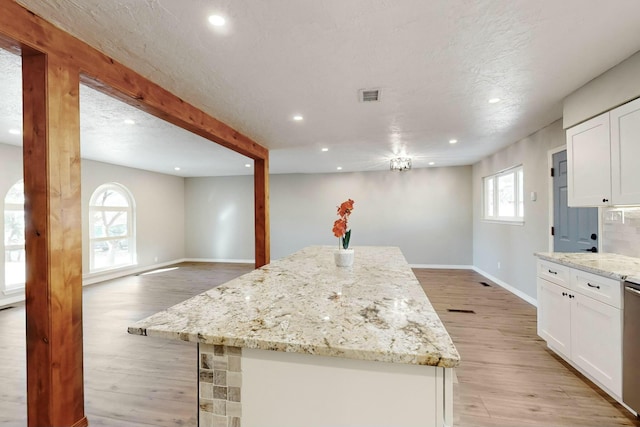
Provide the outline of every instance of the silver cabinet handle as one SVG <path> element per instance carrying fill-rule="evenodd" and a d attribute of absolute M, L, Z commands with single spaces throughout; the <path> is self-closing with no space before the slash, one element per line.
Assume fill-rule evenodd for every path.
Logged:
<path fill-rule="evenodd" d="M 625 287 L 626 290 L 630 292 L 634 293 L 638 295 L 640 295 L 640 291 L 637 290 L 633 288 L 629 287 Z"/>
<path fill-rule="evenodd" d="M 598 285 L 592 285 L 592 284 L 587 282 L 587 285 L 592 288 L 600 289 L 600 286 Z"/>

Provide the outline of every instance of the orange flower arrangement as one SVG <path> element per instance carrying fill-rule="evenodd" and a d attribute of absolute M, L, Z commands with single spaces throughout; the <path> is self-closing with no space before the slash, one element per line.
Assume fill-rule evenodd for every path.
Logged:
<path fill-rule="evenodd" d="M 348 226 L 348 219 L 350 215 L 354 208 L 354 202 L 351 198 L 347 200 L 337 207 L 337 214 L 340 218 L 334 222 L 333 229 L 334 236 L 339 239 L 339 248 L 341 244 L 344 249 L 348 249 L 350 240 L 351 230 L 347 230 Z"/>

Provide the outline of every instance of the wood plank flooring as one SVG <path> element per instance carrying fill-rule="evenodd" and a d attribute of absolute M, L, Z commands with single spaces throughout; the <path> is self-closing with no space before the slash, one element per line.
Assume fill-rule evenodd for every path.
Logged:
<path fill-rule="evenodd" d="M 536 313 L 533 307 L 474 272 L 463 270 L 437 270 L 415 269 L 416 274 L 455 342 L 463 360 L 457 371 L 458 384 L 454 388 L 455 425 L 460 427 L 505 426 L 640 426 L 632 416 L 546 348 L 536 334 Z M 149 275 L 132 276 L 84 288 L 85 409 L 91 426 L 147 427 L 152 426 L 196 426 L 196 347 L 192 344 L 128 335 L 125 328 L 133 322 L 252 270 L 252 265 L 183 263 L 176 269 Z M 24 316 L 24 307 L 18 307 L 0 311 L 0 426 L 26 426 Z M 476 313 L 451 313 L 446 309 L 469 309 Z M 491 287 L 479 285 L 480 280 L 490 283 Z"/>
<path fill-rule="evenodd" d="M 640 426 L 636 418 L 547 348 L 546 343 L 536 335 L 536 311 L 534 307 L 473 271 L 465 270 L 438 270 L 414 269 L 415 273 L 453 340 L 462 358 L 461 366 L 456 370 L 458 384 L 454 388 L 454 425 L 459 427 L 570 426 Z M 476 314 L 448 312 L 449 309 L 473 310 Z M 490 287 L 481 286 L 480 281 L 488 283 Z"/>

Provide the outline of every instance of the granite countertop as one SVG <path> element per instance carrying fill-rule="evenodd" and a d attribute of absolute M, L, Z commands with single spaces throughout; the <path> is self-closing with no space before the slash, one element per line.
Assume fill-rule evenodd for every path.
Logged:
<path fill-rule="evenodd" d="M 535 254 L 538 258 L 557 263 L 617 280 L 624 280 L 630 277 L 640 277 L 640 258 L 636 258 L 612 253 L 563 253 L 541 252 Z"/>
<path fill-rule="evenodd" d="M 128 333 L 210 344 L 219 344 L 248 348 L 301 353 L 385 362 L 452 367 L 458 365 L 460 357 L 451 339 L 400 250 L 395 247 L 355 247 L 355 265 L 350 268 L 336 268 L 333 258 L 334 247 L 313 246 L 276 261 L 140 321 L 128 328 Z"/>

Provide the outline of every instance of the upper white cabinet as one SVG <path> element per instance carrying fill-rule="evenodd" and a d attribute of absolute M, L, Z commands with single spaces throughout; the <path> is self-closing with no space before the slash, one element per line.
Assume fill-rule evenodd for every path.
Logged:
<path fill-rule="evenodd" d="M 615 205 L 627 205 L 640 203 L 640 169 L 637 164 L 640 157 L 640 98 L 614 109 L 610 112 L 611 134 L 611 147 L 612 199 Z"/>
<path fill-rule="evenodd" d="M 609 113 L 605 113 L 567 130 L 568 188 L 568 206 L 584 206 L 607 205 L 611 199 L 611 177 L 610 126 Z"/>
<path fill-rule="evenodd" d="M 640 157 L 640 99 L 637 99 L 567 130 L 568 178 L 568 206 L 600 206 L 640 204 L 640 169 L 634 166 L 634 160 Z"/>

